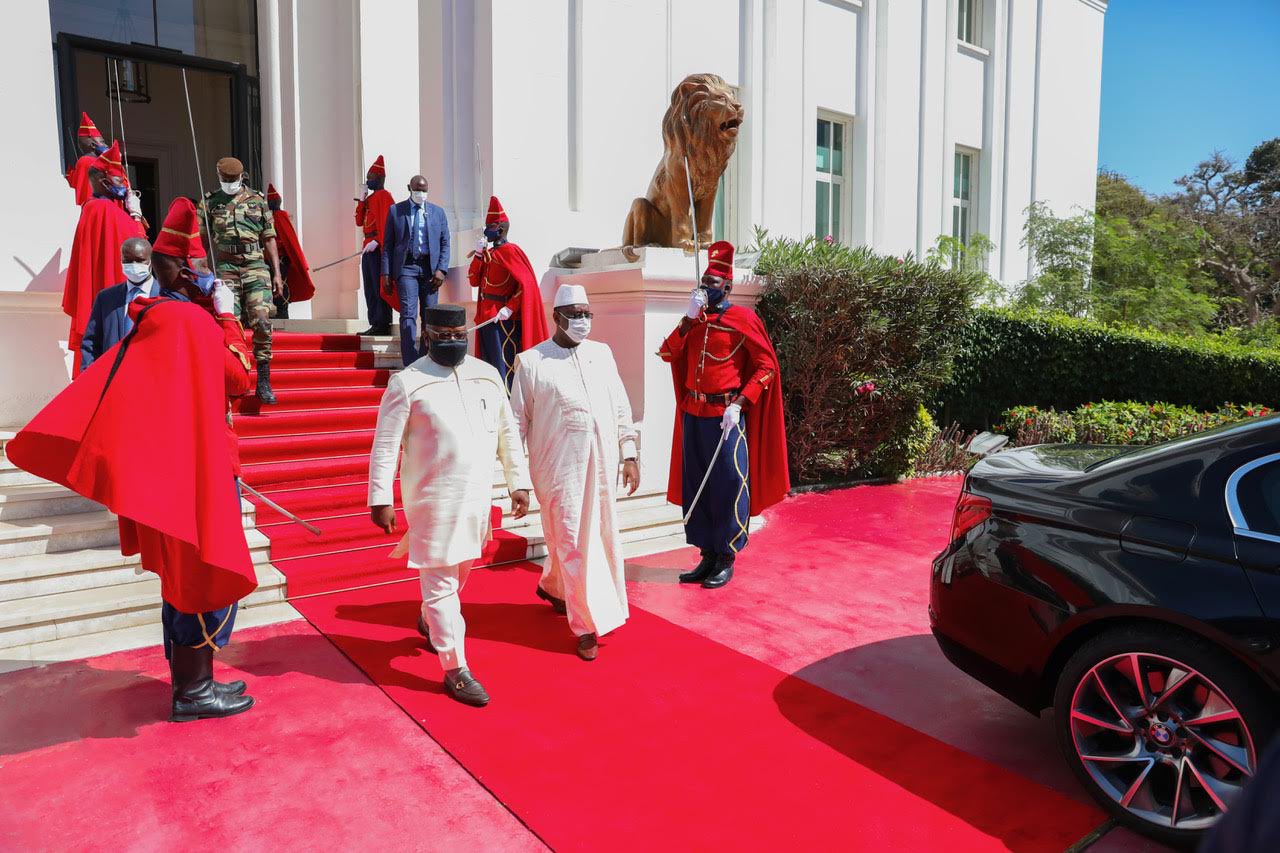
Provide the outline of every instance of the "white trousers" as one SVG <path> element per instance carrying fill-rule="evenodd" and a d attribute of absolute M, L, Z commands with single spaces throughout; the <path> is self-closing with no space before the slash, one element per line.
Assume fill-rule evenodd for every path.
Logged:
<path fill-rule="evenodd" d="M 419 568 L 420 583 L 423 600 L 421 612 L 429 631 L 432 645 L 437 651 L 442 667 L 446 670 L 465 668 L 466 664 L 464 647 L 465 623 L 462 615 L 459 594 L 468 577 L 473 561 L 468 560 L 455 565 Z"/>

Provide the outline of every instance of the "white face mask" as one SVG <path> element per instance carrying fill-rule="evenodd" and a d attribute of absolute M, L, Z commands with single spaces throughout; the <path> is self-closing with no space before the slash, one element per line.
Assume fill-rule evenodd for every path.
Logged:
<path fill-rule="evenodd" d="M 127 262 L 122 264 L 123 271 L 126 278 L 133 284 L 140 284 L 146 281 L 151 275 L 151 271 L 150 264 L 146 262 Z"/>
<path fill-rule="evenodd" d="M 428 191 L 410 191 L 410 197 L 413 202 L 418 205 L 422 205 L 426 202 L 428 195 Z"/>
<path fill-rule="evenodd" d="M 592 322 L 591 318 L 577 318 L 568 320 L 568 324 L 565 329 L 565 333 L 570 339 L 576 343 L 580 343 L 588 338 L 591 330 L 591 326 Z"/>
<path fill-rule="evenodd" d="M 220 185 L 223 192 L 229 195 L 235 195 L 239 193 L 242 187 L 242 181 L 238 180 L 230 182 L 221 181 Z"/>

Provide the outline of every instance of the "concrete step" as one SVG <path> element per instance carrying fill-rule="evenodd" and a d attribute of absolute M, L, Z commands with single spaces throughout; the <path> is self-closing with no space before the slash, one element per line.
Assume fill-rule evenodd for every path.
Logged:
<path fill-rule="evenodd" d="M 140 555 L 125 556 L 119 553 L 118 542 L 108 545 L 71 551 L 37 554 L 0 560 L 0 602 L 133 582 L 139 577 Z M 244 531 L 254 565 L 269 563 L 270 543 L 266 536 L 254 528 Z"/>
<path fill-rule="evenodd" d="M 104 509 L 101 505 L 57 484 L 44 481 L 28 484 L 0 486 L 0 521 L 4 521 L 98 511 Z"/>
<path fill-rule="evenodd" d="M 0 673 L 65 661 L 81 659 L 120 651 L 157 645 L 162 637 L 158 617 L 143 624 L 0 649 Z M 235 628 L 237 632 L 255 627 L 300 619 L 301 615 L 285 601 L 269 601 L 241 606 L 237 612 Z"/>
<path fill-rule="evenodd" d="M 26 645 L 156 622 L 161 608 L 160 579 L 148 573 L 129 583 L 106 587 L 77 590 L 0 603 L 0 649 Z M 283 601 L 285 597 L 285 578 L 270 565 L 255 566 L 260 586 L 244 600 L 250 605 L 273 601 Z"/>
<path fill-rule="evenodd" d="M 11 521 L 0 522 L 0 559 L 93 548 L 118 543 L 118 528 L 115 515 L 104 509 L 91 512 L 80 512 L 36 518 L 22 518 Z M 245 528 L 254 527 L 254 509 L 252 504 L 242 500 L 242 518 Z"/>
<path fill-rule="evenodd" d="M 0 458 L 0 487 L 45 483 L 46 481 L 17 467 L 6 457 Z"/>

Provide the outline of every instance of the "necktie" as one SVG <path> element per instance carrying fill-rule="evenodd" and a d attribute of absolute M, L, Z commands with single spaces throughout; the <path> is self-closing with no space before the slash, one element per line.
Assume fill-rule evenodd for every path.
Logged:
<path fill-rule="evenodd" d="M 125 309 L 125 314 L 123 326 L 126 334 L 132 330 L 134 324 L 130 316 L 129 308 L 134 300 L 141 296 L 145 295 L 145 290 L 146 282 L 142 285 L 131 286 L 129 291 Z"/>

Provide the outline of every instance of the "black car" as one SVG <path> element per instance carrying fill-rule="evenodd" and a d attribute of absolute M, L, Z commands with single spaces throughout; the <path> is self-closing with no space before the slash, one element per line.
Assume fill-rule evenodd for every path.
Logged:
<path fill-rule="evenodd" d="M 1034 714 L 1052 705 L 1060 745 L 1075 774 L 1098 801 L 1121 822 L 1167 843 L 1189 844 L 1218 819 L 1254 772 L 1260 755 L 1276 728 L 1280 689 L 1280 416 L 1247 421 L 1144 448 L 1047 444 L 998 452 L 979 461 L 967 476 L 954 513 L 950 544 L 933 562 L 929 610 L 933 633 L 952 663 Z"/>

